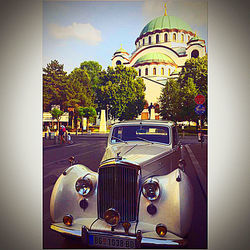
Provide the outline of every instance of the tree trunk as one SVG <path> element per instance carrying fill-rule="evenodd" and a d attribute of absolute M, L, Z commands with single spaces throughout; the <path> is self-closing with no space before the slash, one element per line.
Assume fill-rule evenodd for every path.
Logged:
<path fill-rule="evenodd" d="M 58 121 L 57 128 L 57 133 L 58 131 L 57 136 L 59 133 L 59 119 Z"/>
<path fill-rule="evenodd" d="M 82 135 L 83 133 L 83 116 L 81 117 L 82 129 Z"/>
<path fill-rule="evenodd" d="M 74 129 L 74 115 L 73 113 L 72 120 L 72 129 Z"/>

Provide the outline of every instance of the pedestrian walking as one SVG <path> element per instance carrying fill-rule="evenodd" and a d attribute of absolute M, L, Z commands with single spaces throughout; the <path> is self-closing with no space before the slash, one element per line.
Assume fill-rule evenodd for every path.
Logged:
<path fill-rule="evenodd" d="M 60 140 L 61 144 L 64 143 L 65 143 L 64 134 L 66 130 L 66 129 L 64 125 L 61 125 L 59 130 Z"/>
<path fill-rule="evenodd" d="M 70 133 L 68 133 L 67 138 L 67 140 L 68 144 L 72 144 L 73 143 Z"/>

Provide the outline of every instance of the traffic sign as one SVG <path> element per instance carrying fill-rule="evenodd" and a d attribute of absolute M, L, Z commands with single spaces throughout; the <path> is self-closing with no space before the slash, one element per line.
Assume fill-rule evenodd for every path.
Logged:
<path fill-rule="evenodd" d="M 203 95 L 199 94 L 195 97 L 195 103 L 198 104 L 203 104 L 205 101 L 205 97 Z"/>
<path fill-rule="evenodd" d="M 203 115 L 201 114 L 205 113 L 205 107 L 204 106 L 200 104 L 201 105 L 197 105 L 195 108 L 195 112 L 200 115 Z"/>

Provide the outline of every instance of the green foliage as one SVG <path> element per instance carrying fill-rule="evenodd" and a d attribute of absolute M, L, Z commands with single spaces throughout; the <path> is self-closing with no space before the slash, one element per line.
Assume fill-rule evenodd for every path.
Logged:
<path fill-rule="evenodd" d="M 76 109 L 80 106 L 85 106 L 94 105 L 94 102 L 93 91 L 90 84 L 90 79 L 86 71 L 79 68 L 75 68 L 69 75 L 67 85 L 66 83 L 64 91 L 65 93 L 65 97 L 64 106 L 67 107 L 73 107 Z"/>
<path fill-rule="evenodd" d="M 94 107 L 79 107 L 77 111 L 79 116 L 83 118 L 84 117 L 88 118 L 87 119 L 87 131 L 89 128 L 89 121 L 94 121 L 94 117 L 95 119 L 97 115 L 97 113 Z"/>
<path fill-rule="evenodd" d="M 164 120 L 165 119 L 170 120 L 177 121 L 181 119 L 181 90 L 180 86 L 176 80 L 170 79 L 162 90 L 159 100 L 160 106 L 160 113 Z"/>
<path fill-rule="evenodd" d="M 197 115 L 195 112 L 195 108 L 196 104 L 194 100 L 198 93 L 198 91 L 195 84 L 193 79 L 192 78 L 188 78 L 187 82 L 183 87 L 181 90 L 181 98 L 182 96 L 181 105 L 182 103 L 181 116 L 182 120 L 192 121 L 193 120 L 197 119 Z"/>
<path fill-rule="evenodd" d="M 198 116 L 195 112 L 195 108 L 196 104 L 194 100 L 197 94 L 203 94 L 207 99 L 207 56 L 200 58 L 192 58 L 186 61 L 185 65 L 180 73 L 179 77 L 177 81 L 173 80 L 169 80 L 165 87 L 163 89 L 160 96 L 160 112 L 164 119 L 168 119 L 176 121 L 180 121 L 187 120 L 189 121 L 198 119 Z"/>
<path fill-rule="evenodd" d="M 192 58 L 186 61 L 184 66 L 181 71 L 178 80 L 178 82 L 182 88 L 184 86 L 187 84 L 189 78 L 193 79 L 194 82 L 198 91 L 198 94 L 200 94 L 204 95 L 207 100 L 207 77 L 208 73 L 207 68 L 207 56 L 203 56 L 205 57 Z"/>
<path fill-rule="evenodd" d="M 52 118 L 57 120 L 58 125 L 57 126 L 58 131 L 59 129 L 59 123 L 61 116 L 65 113 L 63 111 L 56 108 L 53 108 L 50 112 L 52 116 Z"/>
<path fill-rule="evenodd" d="M 63 69 L 64 65 L 59 63 L 57 60 L 53 60 L 44 68 L 43 69 L 43 109 L 47 111 L 49 111 L 52 104 L 60 105 L 63 109 L 63 102 L 65 97 L 64 94 L 64 90 L 63 92 L 67 79 L 67 74 Z"/>
<path fill-rule="evenodd" d="M 141 78 L 136 78 L 137 72 L 134 68 L 130 67 L 125 67 L 122 65 L 118 65 L 116 68 L 108 67 L 107 71 L 102 71 L 100 75 L 100 81 L 96 89 L 97 95 L 98 110 L 105 109 L 108 107 L 109 114 L 112 118 L 121 120 L 125 120 L 132 119 L 138 116 L 142 111 L 144 107 L 145 103 L 145 96 L 144 92 L 145 90 L 145 86 Z"/>
<path fill-rule="evenodd" d="M 79 107 L 78 112 L 80 117 L 87 117 L 85 118 L 96 117 L 97 115 L 97 113 L 94 107 Z"/>
<path fill-rule="evenodd" d="M 64 113 L 63 111 L 55 108 L 50 111 L 50 112 L 52 116 L 52 118 L 57 120 L 58 121 L 59 121 L 61 117 Z"/>
<path fill-rule="evenodd" d="M 85 70 L 89 76 L 90 78 L 91 84 L 93 88 L 94 90 L 98 84 L 99 80 L 99 76 L 102 70 L 102 66 L 97 62 L 93 61 L 84 61 L 84 62 L 80 64 L 80 69 Z"/>

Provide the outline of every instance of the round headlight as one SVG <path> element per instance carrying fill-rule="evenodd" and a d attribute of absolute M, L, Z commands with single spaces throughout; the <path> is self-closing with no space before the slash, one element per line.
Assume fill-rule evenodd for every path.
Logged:
<path fill-rule="evenodd" d="M 151 201 L 155 200 L 159 197 L 160 191 L 160 189 L 158 181 L 154 178 L 149 178 L 151 179 L 146 180 L 143 185 L 142 188 L 143 195 L 149 200 Z"/>
<path fill-rule="evenodd" d="M 94 190 L 95 186 L 95 177 L 91 175 L 86 175 L 88 176 L 80 177 L 76 182 L 75 187 L 77 192 L 81 195 L 86 197 L 86 196 L 90 195 L 91 191 Z"/>
<path fill-rule="evenodd" d="M 106 210 L 104 214 L 104 218 L 106 222 L 112 226 L 116 226 L 120 221 L 120 216 L 119 212 L 112 208 L 111 208 L 107 210 Z"/>

